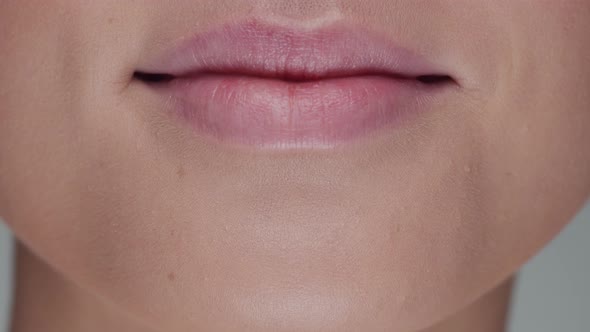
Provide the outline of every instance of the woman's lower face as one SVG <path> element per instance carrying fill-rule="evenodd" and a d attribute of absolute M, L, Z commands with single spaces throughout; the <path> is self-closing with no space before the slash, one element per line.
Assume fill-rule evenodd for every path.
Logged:
<path fill-rule="evenodd" d="M 590 182 L 590 1 L 391 1 L 242 1 L 228 0 L 206 1 L 78 1 L 4 0 L 0 8 L 0 212 L 19 240 L 63 275 L 154 328 L 164 331 L 231 331 L 247 325 L 257 331 L 410 331 L 429 327 L 464 307 L 506 279 L 561 230 L 589 197 Z M 299 53 L 323 27 L 338 26 L 342 42 L 356 27 L 418 56 L 446 77 L 442 82 L 421 83 L 416 79 L 383 78 L 386 91 L 400 95 L 389 109 L 386 96 L 369 94 L 379 79 L 368 78 L 365 99 L 359 99 L 358 113 L 338 113 L 343 105 L 315 107 L 332 93 L 360 93 L 352 78 L 341 78 L 349 90 L 321 77 L 290 82 L 284 77 L 255 77 L 250 73 L 240 73 L 242 81 L 221 70 L 212 74 L 218 81 L 212 98 L 203 101 L 199 75 L 158 81 L 138 74 L 163 59 L 170 49 L 194 39 L 192 52 L 214 52 L 228 23 L 249 42 L 248 27 L 262 28 L 251 45 L 283 45 L 285 54 L 316 61 L 312 54 Z M 306 67 L 270 52 L 268 59 L 284 66 L 278 76 Z M 373 118 L 369 105 L 402 115 Z M 282 115 L 290 118 L 283 127 L 263 121 Z M 304 95 L 320 85 L 326 89 L 326 97 Z M 277 106 L 287 86 L 292 104 Z M 327 55 L 337 47 L 323 34 Z M 346 52 L 364 52 L 361 47 L 350 45 Z M 231 61 L 252 59 L 235 53 Z M 179 108 L 192 116 L 175 116 Z M 298 138 L 310 144 L 290 144 Z M 325 121 L 314 128 L 313 119 Z M 254 48 L 240 42 L 235 47 Z"/>

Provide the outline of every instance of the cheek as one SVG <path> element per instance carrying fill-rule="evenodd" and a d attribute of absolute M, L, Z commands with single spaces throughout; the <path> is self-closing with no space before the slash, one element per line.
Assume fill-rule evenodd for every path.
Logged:
<path fill-rule="evenodd" d="M 488 139 L 486 155 L 490 176 L 490 190 L 498 194 L 497 210 L 500 215 L 512 215 L 521 220 L 522 233 L 533 239 L 548 239 L 572 217 L 576 210 L 587 198 L 590 186 L 590 98 L 586 87 L 590 87 L 590 46 L 587 42 L 587 33 L 590 29 L 590 1 L 557 2 L 543 1 L 539 6 L 523 3 L 514 4 L 510 17 L 511 52 L 504 55 L 505 70 L 488 110 L 482 115 L 483 129 L 482 135 Z"/>
<path fill-rule="evenodd" d="M 573 217 L 587 199 L 590 191 L 590 95 L 585 87 L 590 87 L 590 45 L 586 42 L 590 24 L 590 2 L 584 1 L 561 2 L 543 1 L 539 3 L 525 2 L 511 2 L 503 5 L 511 10 L 497 20 L 504 23 L 506 49 L 496 53 L 493 63 L 498 65 L 500 74 L 495 88 L 482 94 L 480 103 L 469 109 L 474 118 L 471 127 L 475 136 L 472 141 L 481 143 L 476 149 L 480 163 L 477 190 L 485 196 L 485 218 L 488 230 L 486 240 L 493 245 L 488 253 L 498 270 L 513 271 L 559 232 Z"/>

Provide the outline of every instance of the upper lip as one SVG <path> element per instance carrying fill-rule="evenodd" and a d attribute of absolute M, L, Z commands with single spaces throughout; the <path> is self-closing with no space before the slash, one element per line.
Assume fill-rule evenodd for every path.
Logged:
<path fill-rule="evenodd" d="M 330 25 L 319 29 L 309 30 L 274 25 L 253 19 L 231 24 L 227 24 L 186 39 L 166 52 L 145 63 L 136 70 L 137 75 L 158 75 L 171 78 L 184 77 L 197 77 L 201 74 L 209 73 L 246 75 L 300 81 L 361 75 L 386 75 L 398 78 L 445 77 L 452 80 L 452 77 L 438 66 L 412 51 L 394 43 L 384 35 L 357 25 L 345 24 Z"/>

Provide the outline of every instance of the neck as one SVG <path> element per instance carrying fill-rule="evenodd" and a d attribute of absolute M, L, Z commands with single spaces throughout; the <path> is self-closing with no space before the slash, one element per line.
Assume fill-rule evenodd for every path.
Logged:
<path fill-rule="evenodd" d="M 140 325 L 108 304 L 66 280 L 34 255 L 22 245 L 18 245 L 16 260 L 16 286 L 12 322 L 12 332 L 30 332 L 35 331 L 58 332 L 75 332 L 79 331 L 92 332 L 106 331 L 121 332 L 156 332 Z M 511 296 L 512 280 L 509 280 L 481 298 L 477 301 L 440 324 L 423 332 L 494 332 L 505 331 L 505 325 Z"/>

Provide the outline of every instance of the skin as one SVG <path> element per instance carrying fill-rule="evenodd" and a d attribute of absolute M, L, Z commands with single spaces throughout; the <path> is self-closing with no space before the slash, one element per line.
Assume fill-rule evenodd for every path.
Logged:
<path fill-rule="evenodd" d="M 158 1 L 2 0 L 0 10 L 0 213 L 21 243 L 13 331 L 85 331 L 367 331 L 499 331 L 505 319 L 511 276 L 570 221 L 590 195 L 590 42 L 590 1 L 510 0 L 456 0 L 404 1 L 383 0 L 299 1 L 175 0 L 164 5 Z M 146 59 L 157 55 L 168 40 L 200 32 L 219 23 L 249 16 L 274 19 L 307 26 L 338 18 L 363 23 L 449 67 L 462 86 L 411 123 L 343 150 L 270 153 L 206 143 L 161 111 L 165 103 L 132 78 L 133 71 Z"/>

